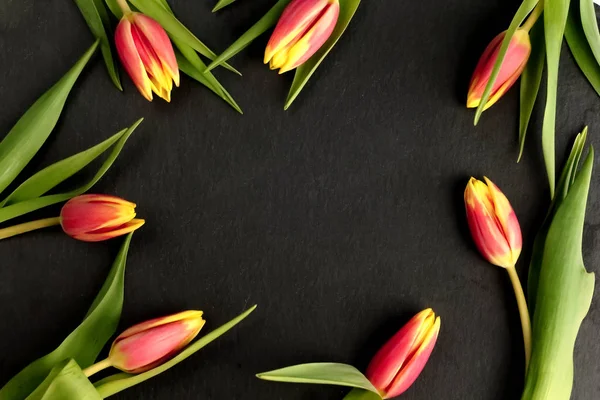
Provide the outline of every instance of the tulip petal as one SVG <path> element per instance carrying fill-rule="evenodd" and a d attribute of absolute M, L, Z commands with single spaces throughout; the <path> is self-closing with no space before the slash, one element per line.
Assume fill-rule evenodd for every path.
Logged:
<path fill-rule="evenodd" d="M 204 312 L 195 310 L 190 310 L 167 316 L 146 321 L 133 326 L 121 333 L 117 339 L 121 338 L 125 338 L 131 336 L 140 332 L 146 330 L 153 328 L 157 326 L 168 324 L 174 322 L 184 320 L 200 320 Z"/>
<path fill-rule="evenodd" d="M 484 178 L 488 186 L 490 195 L 493 201 L 495 209 L 495 215 L 499 222 L 512 253 L 512 257 L 515 262 L 519 258 L 522 247 L 522 236 L 519 223 L 515 213 L 509 201 L 506 197 L 493 182 L 486 177 Z"/>
<path fill-rule="evenodd" d="M 272 35 L 269 41 L 265 52 L 264 63 L 268 63 L 277 52 L 293 43 L 293 40 L 306 32 L 322 13 L 325 8 L 328 4 L 330 0 L 293 0 L 286 8 L 282 14 Z"/>
<path fill-rule="evenodd" d="M 335 1 L 329 5 L 312 28 L 297 41 L 289 51 L 286 64 L 281 67 L 280 74 L 281 74 L 296 68 L 301 65 L 313 56 L 323 45 L 329 38 L 334 30 L 339 16 L 340 8 L 339 2 Z"/>
<path fill-rule="evenodd" d="M 419 347 L 407 361 L 398 375 L 390 386 L 386 394 L 385 398 L 392 398 L 400 395 L 406 391 L 415 381 L 421 373 L 430 357 L 436 343 L 442 321 L 437 317 L 432 327 L 423 331 L 425 335 Z"/>
<path fill-rule="evenodd" d="M 134 231 L 138 229 L 145 224 L 145 220 L 141 219 L 132 219 L 132 220 L 118 227 L 114 228 L 95 231 L 74 235 L 70 235 L 75 239 L 87 242 L 96 242 L 103 241 L 127 234 Z"/>
<path fill-rule="evenodd" d="M 152 101 L 152 91 L 150 82 L 142 61 L 134 43 L 132 32 L 132 24 L 127 18 L 123 18 L 118 25 L 115 31 L 115 45 L 122 63 L 127 72 L 140 92 L 147 100 Z"/>

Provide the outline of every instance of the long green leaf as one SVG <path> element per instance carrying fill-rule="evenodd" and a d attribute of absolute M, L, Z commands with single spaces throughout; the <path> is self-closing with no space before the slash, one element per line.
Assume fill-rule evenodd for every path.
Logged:
<path fill-rule="evenodd" d="M 568 159 L 564 167 L 557 186 L 557 193 L 552 202 L 546 217 L 536 237 L 534 242 L 528 280 L 528 303 L 530 315 L 534 315 L 540 273 L 542 265 L 542 258 L 544 246 L 550 225 L 557 210 L 562 202 L 566 197 L 570 188 L 576 177 L 576 173 L 579 163 L 587 138 L 587 128 L 585 128 L 581 134 L 577 135 Z"/>
<path fill-rule="evenodd" d="M 104 284 L 83 321 L 62 343 L 56 350 L 32 363 L 26 367 L 9 381 L 0 391 L 0 400 L 18 400 L 25 399 L 45 378 L 56 364 L 66 359 L 73 358 L 83 369 L 93 364 L 104 346 L 115 332 L 117 328 L 121 313 L 124 295 L 124 275 L 127 255 L 132 235 L 130 233 L 126 238 Z"/>
<path fill-rule="evenodd" d="M 565 37 L 572 53 L 577 63 L 589 82 L 600 97 L 600 66 L 595 57 L 589 45 L 585 36 L 577 8 L 572 5 L 569 14 L 565 31 Z"/>
<path fill-rule="evenodd" d="M 580 13 L 582 26 L 589 45 L 596 59 L 597 63 L 600 63 L 600 34 L 598 26 L 595 8 L 593 0 L 580 0 Z"/>
<path fill-rule="evenodd" d="M 510 42 L 516 31 L 521 25 L 525 19 L 531 12 L 539 2 L 539 0 L 524 0 L 514 16 L 503 40 L 499 51 L 498 56 L 488 82 L 484 91 L 475 115 L 474 124 L 477 125 L 483 112 L 484 108 L 488 101 L 493 87 L 497 78 L 506 55 Z"/>
<path fill-rule="evenodd" d="M 237 111 L 241 114 L 244 114 L 233 98 L 214 76 L 212 73 L 205 73 L 207 66 L 198 55 L 194 49 L 177 39 L 172 39 L 179 52 L 176 53 L 179 69 L 186 74 L 208 88 L 220 97 Z M 173 13 L 166 0 L 158 0 L 161 4 L 168 12 Z"/>
<path fill-rule="evenodd" d="M 361 0 L 340 0 L 340 12 L 336 26 L 331 36 L 321 49 L 306 62 L 296 70 L 295 76 L 285 104 L 284 109 L 288 109 L 321 63 L 333 48 L 345 31 L 360 4 Z"/>
<path fill-rule="evenodd" d="M 276 24 L 284 10 L 291 0 L 279 0 L 261 19 L 248 30 L 222 53 L 213 60 L 209 65 L 206 71 L 207 73 L 217 67 L 223 64 L 231 58 L 247 47 L 250 43 Z"/>
<path fill-rule="evenodd" d="M 58 363 L 44 380 L 26 400 L 101 400 L 102 398 L 76 362 L 72 358 Z"/>
<path fill-rule="evenodd" d="M 272 371 L 257 374 L 258 378 L 265 380 L 280 382 L 316 384 L 322 384 L 343 386 L 357 388 L 367 390 L 378 394 L 377 390 L 371 383 L 360 371 L 351 365 L 336 363 L 309 363 L 284 368 Z"/>
<path fill-rule="evenodd" d="M 92 33 L 100 42 L 100 46 L 107 70 L 108 73 L 112 81 L 117 88 L 122 91 L 122 87 L 119 76 L 116 64 L 112 54 L 111 45 L 104 24 L 104 20 L 107 13 L 101 1 L 95 0 L 74 0 L 80 10 Z"/>
<path fill-rule="evenodd" d="M 127 140 L 143 119 L 140 119 L 126 131 L 112 148 L 112 151 L 91 180 L 85 184 L 74 190 L 58 194 L 52 194 L 24 201 L 1 208 L 0 209 L 0 223 L 4 222 L 25 214 L 51 205 L 63 202 L 86 192 L 94 186 L 110 168 L 120 153 Z"/>
<path fill-rule="evenodd" d="M 556 174 L 555 169 L 555 145 L 556 111 L 559 63 L 565 28 L 568 15 L 570 0 L 544 0 L 544 19 L 546 46 L 547 71 L 547 94 L 542 131 L 542 147 L 550 191 L 551 197 L 554 196 Z"/>
<path fill-rule="evenodd" d="M 90 47 L 79 61 L 50 89 L 32 105 L 0 143 L 0 194 L 6 189 L 30 161 L 50 135 L 60 116 L 67 98 L 78 77 L 98 46 L 98 41 Z"/>
<path fill-rule="evenodd" d="M 543 247 L 542 264 L 537 291 L 535 311 L 533 322 L 533 349 L 522 400 L 547 399 L 570 399 L 573 381 L 573 351 L 580 326 L 589 309 L 593 295 L 595 279 L 593 274 L 586 271 L 581 250 L 586 206 L 592 172 L 594 153 L 590 148 L 590 152 L 567 195 L 558 208 L 553 218 Z"/>
<path fill-rule="evenodd" d="M 192 355 L 231 329 L 243 320 L 256 309 L 255 305 L 240 315 L 203 337 L 194 342 L 173 358 L 160 366 L 143 373 L 136 375 L 123 374 L 121 373 L 114 376 L 110 376 L 96 383 L 95 386 L 102 397 L 106 398 L 126 389 L 143 382 L 171 368 Z"/>
<path fill-rule="evenodd" d="M 212 11 L 214 12 L 218 11 L 223 8 L 231 4 L 237 0 L 219 0 L 219 1 L 215 6 Z"/>
<path fill-rule="evenodd" d="M 159 22 L 164 29 L 170 34 L 173 39 L 176 39 L 186 44 L 207 58 L 214 61 L 216 54 L 203 43 L 191 32 L 171 13 L 164 8 L 162 4 L 156 0 L 129 0 L 137 9 Z M 223 64 L 224 67 L 237 74 L 242 75 L 236 69 L 227 64 Z"/>
<path fill-rule="evenodd" d="M 39 197 L 81 170 L 107 150 L 121 138 L 127 132 L 126 128 L 101 143 L 89 149 L 53 164 L 35 174 L 23 183 L 4 200 L 0 203 L 0 207 L 25 201 Z"/>
<path fill-rule="evenodd" d="M 367 390 L 353 388 L 344 398 L 344 400 L 381 400 L 381 396 L 380 395 Z"/>
<path fill-rule="evenodd" d="M 104 0 L 104 1 L 108 8 L 111 12 L 117 19 L 121 19 L 123 15 L 122 11 L 119 5 L 117 0 Z"/>
<path fill-rule="evenodd" d="M 519 150 L 518 163 L 522 156 L 527 132 L 542 80 L 545 63 L 545 46 L 543 21 L 538 21 L 533 28 L 531 32 L 531 37 L 532 51 L 529 59 L 521 77 L 520 104 Z"/>

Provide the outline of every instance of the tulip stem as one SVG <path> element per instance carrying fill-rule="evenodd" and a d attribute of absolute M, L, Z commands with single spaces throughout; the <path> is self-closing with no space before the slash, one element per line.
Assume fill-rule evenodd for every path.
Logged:
<path fill-rule="evenodd" d="M 117 2 L 122 11 L 124 15 L 132 13 L 132 11 L 129 6 L 127 2 L 127 0 L 117 0 Z"/>
<path fill-rule="evenodd" d="M 84 369 L 83 372 L 86 376 L 87 377 L 89 377 L 103 370 L 112 366 L 110 361 L 107 357 L 107 359 L 103 360 Z"/>
<path fill-rule="evenodd" d="M 523 289 L 515 267 L 508 267 L 507 269 L 515 294 L 519 310 L 522 328 L 525 354 L 525 371 L 528 368 L 531 355 L 531 324 L 529 311 Z"/>
<path fill-rule="evenodd" d="M 25 223 L 5 228 L 0 230 L 0 240 L 4 239 L 24 233 L 48 227 L 54 226 L 60 224 L 60 217 L 54 217 Z"/>
<path fill-rule="evenodd" d="M 521 29 L 522 29 L 529 32 L 541 15 L 543 11 L 544 7 L 544 0 L 540 0 L 537 5 L 531 13 L 526 21 L 521 27 Z"/>

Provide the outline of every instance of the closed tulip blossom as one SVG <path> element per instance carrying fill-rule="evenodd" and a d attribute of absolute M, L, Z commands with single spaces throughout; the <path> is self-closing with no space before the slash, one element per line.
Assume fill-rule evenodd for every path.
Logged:
<path fill-rule="evenodd" d="M 5 228 L 0 230 L 0 240 L 27 232 L 60 224 L 65 233 L 75 239 L 87 242 L 96 242 L 106 240 L 132 232 L 144 225 L 145 221 L 141 219 L 136 219 L 135 204 L 114 196 L 90 194 L 75 197 L 68 201 L 61 210 L 60 216 L 25 223 Z"/>
<path fill-rule="evenodd" d="M 131 11 L 125 0 L 117 0 L 123 11 L 123 16 L 115 31 L 115 45 L 121 62 L 141 94 L 151 102 L 153 98 L 153 92 L 168 102 L 170 101 L 173 84 L 179 86 L 180 78 L 178 65 L 172 44 L 166 32 L 158 22 L 143 14 Z"/>
<path fill-rule="evenodd" d="M 503 62 L 498 75 L 491 90 L 489 98 L 484 107 L 484 111 L 494 104 L 511 88 L 521 75 L 526 65 L 531 53 L 531 44 L 528 30 L 518 29 L 511 40 Z M 467 108 L 475 108 L 479 106 L 486 87 L 490 79 L 495 62 L 496 63 L 502 42 L 505 39 L 506 31 L 496 36 L 488 46 L 481 57 L 472 76 L 468 93 L 467 104 Z"/>
<path fill-rule="evenodd" d="M 135 374 L 147 371 L 160 365 L 172 358 L 195 338 L 205 324 L 202 311 L 186 311 L 180 313 L 144 322 L 129 328 L 117 337 L 113 343 L 108 358 L 87 368 L 84 372 L 88 377 L 108 367 L 113 367 L 128 373 Z"/>
<path fill-rule="evenodd" d="M 510 277 L 518 304 L 523 331 L 526 365 L 528 365 L 531 351 L 531 326 L 529 313 L 522 287 L 515 267 L 522 248 L 522 237 L 519 223 L 515 213 L 508 199 L 493 182 L 484 177 L 485 183 L 472 177 L 468 183 L 464 195 L 464 199 L 468 224 L 474 241 L 479 251 L 486 260 L 495 265 L 506 269 Z"/>
<path fill-rule="evenodd" d="M 280 74 L 293 70 L 304 63 L 318 51 L 332 34 L 338 20 L 340 9 L 339 0 L 292 0 L 282 14 L 268 43 L 265 53 L 264 62 L 269 63 L 271 69 L 279 69 Z"/>
<path fill-rule="evenodd" d="M 441 324 L 440 316 L 436 317 L 432 309 L 426 309 L 415 316 L 382 347 L 371 361 L 366 372 L 366 376 L 384 399 L 393 398 L 405 392 L 416 380 L 424 368 L 433 350 L 438 337 Z"/>

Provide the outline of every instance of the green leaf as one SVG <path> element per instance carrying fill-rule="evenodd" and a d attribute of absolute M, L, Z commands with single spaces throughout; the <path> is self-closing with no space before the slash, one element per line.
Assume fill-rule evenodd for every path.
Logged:
<path fill-rule="evenodd" d="M 219 11 L 221 9 L 231 4 L 237 0 L 219 0 L 219 1 L 215 6 L 212 11 L 213 12 Z"/>
<path fill-rule="evenodd" d="M 541 266 L 536 297 L 535 313 L 533 319 L 533 349 L 522 400 L 545 399 L 570 399 L 573 381 L 573 352 L 580 325 L 588 312 L 593 295 L 595 278 L 593 274 L 586 271 L 581 250 L 586 206 L 592 172 L 594 153 L 590 148 L 590 152 L 581 170 L 554 214 L 543 246 Z"/>
<path fill-rule="evenodd" d="M 360 4 L 361 0 L 340 0 L 340 13 L 336 27 L 328 41 L 306 62 L 296 69 L 295 77 L 293 82 L 285 104 L 284 109 L 288 109 L 321 63 L 333 48 L 345 31 Z"/>
<path fill-rule="evenodd" d="M 54 367 L 46 378 L 26 400 L 101 400 L 102 398 L 76 362 L 72 358 L 59 363 Z"/>
<path fill-rule="evenodd" d="M 125 132 L 113 147 L 109 155 L 100 168 L 91 180 L 85 184 L 74 190 L 58 194 L 52 194 L 24 201 L 1 208 L 0 209 L 0 223 L 4 222 L 25 214 L 48 206 L 66 201 L 76 196 L 83 194 L 93 187 L 97 183 L 113 164 L 121 151 L 127 140 L 143 119 L 140 119 Z"/>
<path fill-rule="evenodd" d="M 544 14 L 543 14 L 545 29 L 547 67 L 547 94 L 542 131 L 542 145 L 543 153 L 549 185 L 551 197 L 554 197 L 555 183 L 555 141 L 556 109 L 557 97 L 559 64 L 570 0 L 544 0 Z"/>
<path fill-rule="evenodd" d="M 36 198 L 44 194 L 82 169 L 107 150 L 121 138 L 127 132 L 126 128 L 101 143 L 89 149 L 53 164 L 37 173 L 28 179 L 23 183 L 4 200 L 0 203 L 0 207 L 25 201 Z"/>
<path fill-rule="evenodd" d="M 516 31 L 521 25 L 525 19 L 538 4 L 539 0 L 524 0 L 514 16 L 503 40 L 499 51 L 498 56 L 493 68 L 490 78 L 484 91 L 475 115 L 474 124 L 477 125 L 483 112 L 484 108 L 488 101 L 494 84 L 497 78 L 506 55 L 510 42 Z"/>
<path fill-rule="evenodd" d="M 574 4 L 571 6 L 565 32 L 565 37 L 572 53 L 577 63 L 584 74 L 599 96 L 600 94 L 600 66 L 594 55 L 585 35 L 579 15 Z"/>
<path fill-rule="evenodd" d="M 122 87 L 119 76 L 116 64 L 112 54 L 111 45 L 106 31 L 104 25 L 107 18 L 107 13 L 101 1 L 97 0 L 74 0 L 80 10 L 92 33 L 100 42 L 100 47 L 109 76 L 117 88 L 122 91 Z"/>
<path fill-rule="evenodd" d="M 225 333 L 231 329 L 249 315 L 256 309 L 255 305 L 237 317 L 196 341 L 187 347 L 175 357 L 160 366 L 143 373 L 135 375 L 126 374 L 122 373 L 110 376 L 96 383 L 95 386 L 102 397 L 106 398 L 126 389 L 143 382 L 171 368 L 192 355 Z"/>
<path fill-rule="evenodd" d="M 121 19 L 123 15 L 122 11 L 118 3 L 118 0 L 104 0 L 107 6 L 111 12 L 117 19 Z"/>
<path fill-rule="evenodd" d="M 265 380 L 280 382 L 298 383 L 321 384 L 344 386 L 362 389 L 378 394 L 377 390 L 365 376 L 357 369 L 351 365 L 336 363 L 311 363 L 309 364 L 302 364 L 263 373 L 257 374 L 258 378 Z"/>
<path fill-rule="evenodd" d="M 26 367 L 9 381 L 0 391 L 0 400 L 18 400 L 25 399 L 45 378 L 56 364 L 66 359 L 73 358 L 83 369 L 93 364 L 104 346 L 116 331 L 121 313 L 124 295 L 124 275 L 127 255 L 132 235 L 130 233 L 126 238 L 104 284 L 83 321 L 62 343 L 58 348 L 51 353 L 35 361 Z"/>
<path fill-rule="evenodd" d="M 567 195 L 569 190 L 575 179 L 578 166 L 587 138 L 587 128 L 585 128 L 582 133 L 577 135 L 567 162 L 566 162 L 557 186 L 557 194 L 553 199 L 546 217 L 536 237 L 534 242 L 528 280 L 528 302 L 530 315 L 534 315 L 537 293 L 537 289 L 539 282 L 539 277 L 542 265 L 542 256 L 544 247 L 550 224 L 558 208 Z"/>
<path fill-rule="evenodd" d="M 170 12 L 161 4 L 156 0 L 129 0 L 135 7 L 145 14 L 156 20 L 170 35 L 174 39 L 178 40 L 197 51 L 204 56 L 211 60 L 216 59 L 216 54 L 203 43 L 192 33 Z M 224 67 L 237 74 L 242 75 L 235 69 L 227 64 L 223 64 Z"/>
<path fill-rule="evenodd" d="M 597 21 L 596 13 L 593 0 L 580 0 L 580 13 L 582 26 L 589 45 L 596 59 L 597 63 L 600 63 L 600 34 Z"/>
<path fill-rule="evenodd" d="M 523 153 L 526 135 L 531 117 L 539 91 L 541 85 L 545 63 L 545 51 L 544 30 L 543 21 L 538 21 L 534 26 L 531 32 L 531 37 L 532 51 L 529 59 L 521 77 L 520 106 L 519 154 L 518 157 L 518 162 L 520 161 Z"/>
<path fill-rule="evenodd" d="M 39 150 L 47 139 L 55 126 L 61 114 L 67 98 L 78 77 L 98 46 L 97 41 L 73 67 L 60 80 L 32 105 L 0 143 L 0 194 L 4 191 L 25 167 Z"/>
<path fill-rule="evenodd" d="M 344 400 L 381 400 L 382 397 L 380 395 L 367 390 L 353 388 L 344 398 Z"/>
<path fill-rule="evenodd" d="M 198 55 L 194 49 L 177 39 L 173 39 L 173 42 L 180 52 L 176 52 L 176 54 L 179 68 L 181 71 L 205 86 L 215 93 L 242 115 L 242 111 L 233 98 L 214 76 L 212 73 L 205 73 L 207 66 Z M 168 12 L 173 13 L 166 0 L 158 0 Z"/>
<path fill-rule="evenodd" d="M 221 65 L 247 47 L 250 43 L 276 24 L 284 10 L 291 0 L 279 0 L 262 18 L 241 36 L 221 54 L 213 60 L 206 70 L 208 72 Z"/>

